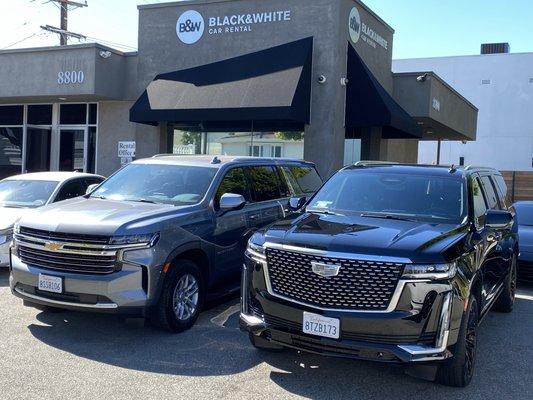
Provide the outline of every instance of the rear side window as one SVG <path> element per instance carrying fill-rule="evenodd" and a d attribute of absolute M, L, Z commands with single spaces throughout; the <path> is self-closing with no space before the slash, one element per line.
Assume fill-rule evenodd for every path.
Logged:
<path fill-rule="evenodd" d="M 481 223 L 480 219 L 483 218 L 487 210 L 487 208 L 479 180 L 475 177 L 472 181 L 472 192 L 473 200 L 474 216 L 477 223 Z"/>
<path fill-rule="evenodd" d="M 84 195 L 86 190 L 80 179 L 75 179 L 64 184 L 60 190 L 55 200 L 55 202 L 61 201 L 72 198 L 78 197 Z"/>
<path fill-rule="evenodd" d="M 291 166 L 287 168 L 293 176 L 295 180 L 299 186 L 302 192 L 307 193 L 311 193 L 315 192 L 319 189 L 322 184 L 322 181 L 320 177 L 314 167 L 306 166 Z"/>
<path fill-rule="evenodd" d="M 486 197 L 487 203 L 489 209 L 498 209 L 500 208 L 498 200 L 498 197 L 494 189 L 491 179 L 487 176 L 482 176 L 481 180 Z"/>
<path fill-rule="evenodd" d="M 253 200 L 257 202 L 267 201 L 277 199 L 286 196 L 282 196 L 280 191 L 281 181 L 277 171 L 273 166 L 258 166 L 254 167 L 249 167 L 249 173 L 251 181 Z"/>
<path fill-rule="evenodd" d="M 498 188 L 500 193 L 500 198 L 502 205 L 506 207 L 507 209 L 511 204 L 510 194 L 509 192 L 503 176 L 499 175 L 494 175 L 493 177 L 494 181 Z"/>
<path fill-rule="evenodd" d="M 243 168 L 234 168 L 227 172 L 222 181 L 217 191 L 215 198 L 215 207 L 218 208 L 220 199 L 222 195 L 228 193 L 239 194 L 243 196 L 246 201 L 250 201 L 250 197 L 248 185 L 245 174 Z"/>

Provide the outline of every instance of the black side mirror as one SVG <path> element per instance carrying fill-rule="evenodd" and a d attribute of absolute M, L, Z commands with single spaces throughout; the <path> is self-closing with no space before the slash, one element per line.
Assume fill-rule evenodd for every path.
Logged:
<path fill-rule="evenodd" d="M 290 210 L 292 211 L 296 211 L 300 209 L 306 204 L 307 200 L 308 199 L 304 196 L 300 197 L 293 197 L 289 199 L 289 203 L 288 205 Z"/>
<path fill-rule="evenodd" d="M 485 226 L 489 228 L 498 229 L 510 229 L 513 223 L 513 216 L 510 212 L 502 210 L 487 210 L 485 217 Z"/>

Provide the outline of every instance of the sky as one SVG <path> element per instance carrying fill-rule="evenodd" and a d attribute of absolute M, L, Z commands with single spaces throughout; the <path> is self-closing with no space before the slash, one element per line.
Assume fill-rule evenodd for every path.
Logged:
<path fill-rule="evenodd" d="M 480 43 L 495 42 L 510 42 L 511 52 L 533 52 L 533 0 L 363 0 L 370 8 L 395 29 L 393 49 L 393 59 L 475 54 L 479 53 Z M 138 19 L 137 4 L 164 2 L 159 0 L 86 0 L 89 6 L 69 12 L 69 30 L 89 36 L 89 41 L 96 41 L 126 51 L 136 50 Z M 55 4 L 46 0 L 0 0 L 0 49 L 57 45 L 59 41 L 58 35 L 41 31 L 39 25 L 59 26 L 59 10 Z M 68 43 L 79 43 L 74 39 Z"/>

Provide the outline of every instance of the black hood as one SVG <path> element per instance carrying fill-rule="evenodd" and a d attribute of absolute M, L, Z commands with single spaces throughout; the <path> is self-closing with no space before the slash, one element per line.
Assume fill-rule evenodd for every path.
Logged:
<path fill-rule="evenodd" d="M 462 244 L 467 237 L 469 230 L 468 225 L 461 226 L 450 224 L 404 221 L 355 216 L 330 215 L 310 213 L 306 213 L 291 220 L 280 221 L 272 225 L 265 233 L 265 241 L 294 246 L 311 248 L 335 252 L 408 258 L 415 262 L 439 262 L 448 261 L 460 255 Z"/>

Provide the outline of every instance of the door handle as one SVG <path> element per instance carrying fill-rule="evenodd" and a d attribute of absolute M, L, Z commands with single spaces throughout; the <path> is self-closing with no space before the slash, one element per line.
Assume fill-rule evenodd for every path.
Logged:
<path fill-rule="evenodd" d="M 250 214 L 249 219 L 254 220 L 260 217 L 259 216 L 258 214 L 252 214 L 254 215 L 251 215 Z"/>

